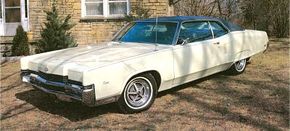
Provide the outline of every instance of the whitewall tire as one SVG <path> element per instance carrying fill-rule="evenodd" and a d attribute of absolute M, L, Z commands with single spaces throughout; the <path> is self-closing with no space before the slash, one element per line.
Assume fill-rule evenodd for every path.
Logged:
<path fill-rule="evenodd" d="M 236 62 L 232 65 L 228 71 L 230 74 L 237 75 L 243 73 L 245 71 L 247 63 L 247 59 L 243 59 L 241 60 L 240 60 Z"/>
<path fill-rule="evenodd" d="M 136 76 L 129 80 L 129 81 L 126 85 L 123 92 L 118 101 L 118 104 L 122 112 L 127 113 L 135 113 L 148 109 L 153 103 L 157 94 L 157 85 L 153 75 L 149 73 L 147 73 L 137 76 Z"/>

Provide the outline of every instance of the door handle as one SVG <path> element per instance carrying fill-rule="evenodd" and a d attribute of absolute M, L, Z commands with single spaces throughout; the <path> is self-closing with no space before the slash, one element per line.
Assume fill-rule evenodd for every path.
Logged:
<path fill-rule="evenodd" d="M 221 43 L 219 42 L 214 42 L 216 43 L 212 43 L 218 45 Z"/>

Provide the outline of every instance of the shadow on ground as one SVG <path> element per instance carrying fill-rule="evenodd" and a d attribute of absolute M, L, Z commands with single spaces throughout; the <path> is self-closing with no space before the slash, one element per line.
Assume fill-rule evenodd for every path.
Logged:
<path fill-rule="evenodd" d="M 118 106 L 114 103 L 100 106 L 96 107 L 90 107 L 86 106 L 79 102 L 67 102 L 61 101 L 54 97 L 38 90 L 33 89 L 31 90 L 26 91 L 19 93 L 18 92 L 15 96 L 19 99 L 31 104 L 40 110 L 53 114 L 56 114 L 64 117 L 70 120 L 71 121 L 80 121 L 99 116 L 100 115 L 110 113 L 115 113 L 119 112 Z"/>
<path fill-rule="evenodd" d="M 217 113 L 221 114 L 225 120 L 240 123 L 251 126 L 256 127 L 260 129 L 267 130 L 281 130 L 281 128 L 272 124 L 265 120 L 261 119 L 257 119 L 259 113 L 275 113 L 283 118 L 283 123 L 289 127 L 289 110 L 288 106 L 289 100 L 289 90 L 285 86 L 289 85 L 289 82 L 280 79 L 272 74 L 267 73 L 263 74 L 271 78 L 271 83 L 266 83 L 262 81 L 249 80 L 243 79 L 244 80 L 236 79 L 228 74 L 224 73 L 221 73 L 213 75 L 179 86 L 174 88 L 160 93 L 159 92 L 159 96 L 170 94 L 178 98 L 179 101 L 186 101 L 187 103 L 191 103 L 206 110 L 210 110 Z M 240 105 L 253 109 L 249 111 L 255 112 L 255 115 L 245 115 L 238 112 L 234 112 L 224 105 L 220 105 L 210 104 L 201 100 L 189 93 L 180 90 L 190 87 L 195 88 L 205 89 L 205 90 L 209 89 L 217 95 L 221 95 L 226 97 L 230 99 L 235 102 L 236 106 L 240 106 Z M 234 82 L 246 85 L 250 87 L 251 93 L 246 93 L 239 91 L 235 90 L 230 86 L 228 86 L 226 81 Z M 200 84 L 207 80 L 211 80 L 219 89 L 214 89 L 208 88 L 204 86 L 200 86 Z M 270 96 L 276 96 L 275 100 L 272 98 L 266 98 L 260 93 L 266 90 L 271 91 Z M 203 116 L 197 116 L 195 115 L 191 117 L 198 117 L 202 119 L 209 119 L 213 120 L 215 118 L 207 118 Z M 272 85 L 274 82 L 280 82 L 283 86 Z M 165 111 L 155 112 L 156 113 L 160 113 L 171 114 Z M 176 112 L 180 115 L 189 115 L 180 113 Z"/>
<path fill-rule="evenodd" d="M 121 112 L 119 108 L 118 107 L 117 103 L 113 103 L 99 106 L 95 107 L 89 107 L 79 102 L 73 101 L 75 102 L 66 102 L 58 100 L 57 98 L 51 95 L 49 95 L 41 91 L 33 89 L 30 90 L 18 93 L 15 94 L 16 98 L 17 98 L 31 104 L 40 110 L 53 114 L 56 114 L 64 117 L 70 120 L 71 121 L 81 121 L 95 117 L 96 117 L 103 114 L 114 113 L 119 113 Z M 179 86 L 176 87 L 166 91 L 160 92 L 157 97 L 157 99 L 167 94 L 173 94 L 177 92 L 175 91 L 181 90 L 190 86 L 190 85 L 194 85 L 215 77 L 218 77 L 222 73 L 211 76 L 192 82 Z"/>
<path fill-rule="evenodd" d="M 236 103 L 244 105 L 244 106 L 253 107 L 253 110 L 257 109 L 257 113 L 262 110 L 261 114 L 265 111 L 268 112 L 272 112 L 282 116 L 286 125 L 290 125 L 288 124 L 289 118 L 284 116 L 289 116 L 287 105 L 280 107 L 274 107 L 282 103 L 272 103 L 266 99 L 259 95 L 255 95 L 260 88 L 264 90 L 273 90 L 280 94 L 279 101 L 285 101 L 285 99 L 289 98 L 288 94 L 283 93 L 288 90 L 286 89 L 277 87 L 273 87 L 270 85 L 265 86 L 262 81 L 242 80 L 236 79 L 224 73 L 220 73 L 214 75 L 179 86 L 166 91 L 160 92 L 157 99 L 168 94 L 172 95 L 177 97 L 179 101 L 184 101 L 188 103 L 191 103 L 205 110 L 209 110 L 221 114 L 225 120 L 234 122 L 241 123 L 262 129 L 269 130 L 280 130 L 280 128 L 273 125 L 266 121 L 262 119 L 257 119 L 251 116 L 242 114 L 237 112 L 232 112 L 227 106 L 221 105 L 213 105 L 205 102 L 198 99 L 193 95 L 186 92 L 182 91 L 183 89 L 194 88 L 198 88 L 208 90 L 203 86 L 199 85 L 206 81 L 210 80 L 214 82 L 220 89 L 209 89 L 215 93 L 215 94 L 225 96 L 236 101 Z M 41 110 L 52 114 L 56 114 L 64 117 L 72 121 L 81 121 L 99 116 L 100 115 L 111 113 L 121 113 L 116 103 L 109 104 L 96 107 L 88 107 L 78 102 L 63 102 L 40 91 L 36 90 L 28 90 L 28 91 L 17 93 L 16 97 L 31 104 L 37 108 Z M 234 81 L 242 84 L 246 84 L 253 88 L 253 94 L 247 94 L 235 90 L 231 87 L 226 85 L 224 81 Z M 161 110 L 153 112 L 148 111 L 144 113 L 155 113 L 167 115 L 173 114 L 165 110 Z M 199 117 L 202 119 L 210 119 L 203 116 L 191 116 L 194 117 Z M 179 115 L 189 115 L 186 113 L 175 112 Z M 279 81 L 275 77 L 271 77 L 272 81 Z"/>

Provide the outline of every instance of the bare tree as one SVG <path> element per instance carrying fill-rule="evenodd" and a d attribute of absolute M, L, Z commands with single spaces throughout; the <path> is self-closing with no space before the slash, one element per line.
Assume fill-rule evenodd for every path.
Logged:
<path fill-rule="evenodd" d="M 216 0 L 183 0 L 176 3 L 175 2 L 174 8 L 175 6 L 175 11 L 176 15 L 195 15 L 210 16 L 214 16 L 216 15 L 214 9 L 215 11 L 216 4 Z"/>
<path fill-rule="evenodd" d="M 289 0 L 275 0 L 275 2 L 272 0 L 271 3 L 273 7 L 272 13 L 271 13 L 273 17 L 272 26 L 273 24 L 273 33 L 274 33 L 276 37 L 285 37 L 289 36 Z"/>
<path fill-rule="evenodd" d="M 240 24 L 244 25 L 244 27 L 249 28 L 267 31 L 269 35 L 274 35 L 278 37 L 285 37 L 289 36 L 289 0 L 175 0 L 174 5 L 176 15 L 197 15 L 210 16 L 214 16 L 237 22 Z"/>
<path fill-rule="evenodd" d="M 217 16 L 226 19 L 231 19 L 231 17 L 235 15 L 232 14 L 236 14 L 237 9 L 237 0 L 181 0 L 183 1 L 178 1 L 178 3 L 175 3 L 175 7 L 176 15 L 196 15 L 213 16 Z"/>
<path fill-rule="evenodd" d="M 277 37 L 287 37 L 289 34 L 289 9 L 288 4 L 289 6 L 289 1 L 287 0 L 242 0 L 240 5 L 242 8 L 243 15 L 244 17 L 245 26 L 260 30 L 264 30 L 268 32 L 268 34 L 273 35 Z"/>

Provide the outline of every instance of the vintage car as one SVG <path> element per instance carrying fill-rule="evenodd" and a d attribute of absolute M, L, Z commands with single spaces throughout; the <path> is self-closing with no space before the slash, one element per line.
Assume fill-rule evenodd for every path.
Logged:
<path fill-rule="evenodd" d="M 168 17 L 152 18 L 133 22 L 123 27 L 114 37 L 112 41 L 102 44 L 90 45 L 77 47 L 43 53 L 25 57 L 21 59 L 21 75 L 23 81 L 29 83 L 35 88 L 47 93 L 52 94 L 63 100 L 77 100 L 89 106 L 94 106 L 113 102 L 117 102 L 121 110 L 126 113 L 135 113 L 149 108 L 154 101 L 158 92 L 166 90 L 185 83 L 211 75 L 223 71 L 228 71 L 234 74 L 240 74 L 245 70 L 248 59 L 258 53 L 265 51 L 268 45 L 268 37 L 265 31 L 246 30 L 230 22 L 217 18 L 198 16 L 176 16 L 174 17 Z"/>

